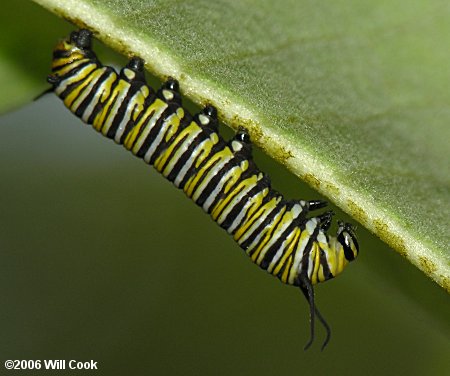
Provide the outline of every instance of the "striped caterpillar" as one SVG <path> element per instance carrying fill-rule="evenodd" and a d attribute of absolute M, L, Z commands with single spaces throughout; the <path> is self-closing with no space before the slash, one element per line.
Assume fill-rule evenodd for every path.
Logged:
<path fill-rule="evenodd" d="M 147 85 L 144 76 L 144 62 L 139 58 L 134 58 L 118 73 L 111 67 L 102 65 L 91 48 L 92 33 L 84 29 L 72 33 L 69 38 L 58 43 L 53 53 L 52 74 L 48 76 L 48 81 L 52 86 L 48 91 L 54 91 L 75 115 L 149 164 L 180 189 L 227 231 L 254 262 L 263 269 L 280 279 L 283 283 L 299 287 L 309 303 L 310 311 L 310 338 L 304 349 L 308 349 L 314 339 L 315 316 L 321 322 L 327 333 L 322 349 L 327 345 L 331 335 L 331 329 L 315 305 L 313 285 L 335 277 L 358 255 L 359 249 L 355 233 L 351 224 L 339 222 L 336 236 L 327 235 L 333 213 L 329 211 L 317 216 L 308 216 L 309 212 L 325 207 L 327 203 L 323 201 L 286 200 L 283 196 L 272 188 L 268 176 L 259 170 L 252 158 L 252 147 L 249 135 L 242 127 L 228 143 L 218 134 L 217 109 L 210 105 L 194 116 L 182 107 L 178 82 L 170 77 L 157 92 Z"/>

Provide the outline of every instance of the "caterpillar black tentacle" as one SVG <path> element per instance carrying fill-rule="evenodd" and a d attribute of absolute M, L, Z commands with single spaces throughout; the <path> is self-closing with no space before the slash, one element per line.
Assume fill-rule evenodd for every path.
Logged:
<path fill-rule="evenodd" d="M 309 303 L 310 309 L 310 339 L 304 347 L 305 351 L 311 346 L 314 340 L 315 332 L 315 317 L 317 317 L 326 330 L 326 337 L 322 345 L 321 350 L 323 351 L 329 341 L 331 337 L 331 328 L 321 314 L 317 307 L 315 306 L 314 293 L 311 283 L 306 276 L 300 276 L 300 288 L 305 297 Z"/>
<path fill-rule="evenodd" d="M 193 116 L 182 107 L 178 81 L 170 77 L 157 92 L 145 83 L 143 60 L 135 56 L 118 74 L 113 68 L 101 64 L 91 49 L 91 32 L 83 29 L 72 33 L 69 38 L 58 43 L 53 53 L 52 74 L 47 78 L 53 90 L 73 113 L 105 136 L 112 139 L 151 165 L 202 208 L 223 228 L 228 232 L 255 263 L 285 283 L 299 287 L 310 305 L 311 336 L 305 350 L 313 343 L 315 316 L 321 322 L 327 333 L 322 349 L 327 345 L 331 334 L 330 328 L 315 305 L 313 285 L 337 276 L 358 254 L 359 248 L 353 228 L 349 223 L 339 223 L 339 228 L 335 237 L 325 234 L 331 225 L 332 212 L 326 212 L 318 216 L 308 216 L 309 212 L 327 206 L 325 201 L 287 200 L 271 187 L 270 179 L 255 164 L 252 158 L 252 146 L 248 131 L 241 127 L 228 143 L 218 133 L 217 109 L 210 104 Z"/>
<path fill-rule="evenodd" d="M 308 208 L 310 211 L 315 210 L 317 210 L 325 207 L 329 204 L 325 201 L 321 200 L 312 200 L 308 201 Z"/>

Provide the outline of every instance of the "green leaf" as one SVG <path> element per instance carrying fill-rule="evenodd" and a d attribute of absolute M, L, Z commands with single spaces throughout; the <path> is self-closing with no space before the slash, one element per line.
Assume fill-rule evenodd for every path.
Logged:
<path fill-rule="evenodd" d="M 450 80 L 450 38 L 449 7 L 447 1 L 336 1 L 323 3 L 304 1 L 181 1 L 165 1 L 35 0 L 41 5 L 81 26 L 93 30 L 99 39 L 124 54 L 140 56 L 146 60 L 148 70 L 160 77 L 172 76 L 179 79 L 184 94 L 198 103 L 212 103 L 218 107 L 223 121 L 235 128 L 242 124 L 250 130 L 253 140 L 268 153 L 324 194 L 450 292 L 450 266 L 448 221 L 450 188 L 448 143 L 450 139 L 450 92 L 447 87 Z"/>

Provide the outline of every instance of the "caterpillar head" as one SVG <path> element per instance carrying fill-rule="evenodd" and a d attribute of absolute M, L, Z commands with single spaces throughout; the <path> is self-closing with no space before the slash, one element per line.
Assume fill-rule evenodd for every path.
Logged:
<path fill-rule="evenodd" d="M 337 233 L 337 240 L 342 246 L 345 258 L 349 262 L 353 261 L 358 255 L 359 251 L 359 247 L 356 236 L 354 227 L 348 223 L 338 222 L 339 227 Z"/>

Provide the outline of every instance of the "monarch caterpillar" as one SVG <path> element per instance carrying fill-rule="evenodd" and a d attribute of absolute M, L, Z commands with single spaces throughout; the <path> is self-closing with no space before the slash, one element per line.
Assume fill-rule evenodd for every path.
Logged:
<path fill-rule="evenodd" d="M 82 29 L 72 33 L 68 39 L 60 41 L 53 52 L 52 73 L 47 80 L 52 86 L 48 91 L 54 91 L 73 113 L 105 136 L 112 139 L 152 166 L 188 196 L 226 230 L 255 263 L 287 284 L 299 287 L 308 301 L 310 310 L 310 338 L 304 349 L 308 349 L 314 340 L 315 316 L 321 322 L 327 333 L 322 349 L 328 344 L 331 334 L 329 326 L 315 305 L 313 285 L 330 279 L 341 273 L 345 266 L 358 255 L 359 249 L 355 233 L 351 224 L 339 222 L 338 230 L 335 237 L 327 235 L 333 213 L 329 211 L 317 216 L 308 216 L 309 212 L 327 206 L 325 201 L 286 200 L 283 196 L 272 188 L 269 178 L 257 168 L 252 158 L 252 146 L 246 129 L 240 128 L 234 137 L 227 143 L 218 133 L 217 109 L 209 104 L 199 113 L 193 116 L 182 107 L 178 82 L 170 77 L 157 92 L 147 85 L 144 77 L 143 60 L 134 56 L 119 74 L 111 67 L 102 65 L 91 48 L 92 35 L 90 31 Z"/>

